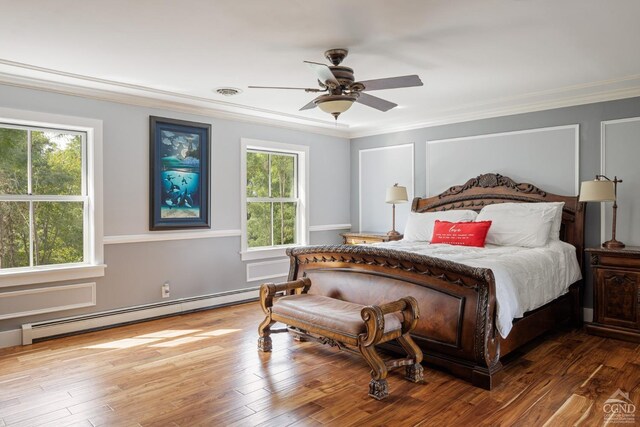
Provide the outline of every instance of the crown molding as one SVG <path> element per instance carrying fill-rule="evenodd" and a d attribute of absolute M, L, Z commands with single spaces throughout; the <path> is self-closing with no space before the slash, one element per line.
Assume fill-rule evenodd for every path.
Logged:
<path fill-rule="evenodd" d="M 0 84 L 118 103 L 151 108 L 157 108 L 221 119 L 258 124 L 347 139 L 394 133 L 444 125 L 594 103 L 640 96 L 640 74 L 621 78 L 570 86 L 472 104 L 463 105 L 450 109 L 424 113 L 432 118 L 428 120 L 419 120 L 399 126 L 388 125 L 353 127 L 340 123 L 311 118 L 165 90 L 60 71 L 12 61 L 0 59 Z M 22 74 L 3 72 L 3 67 L 21 70 Z M 68 82 L 54 81 L 55 76 Z M 101 86 L 101 88 L 89 87 L 85 85 Z"/>
<path fill-rule="evenodd" d="M 503 99 L 502 106 L 490 106 L 499 102 L 490 102 L 460 107 L 458 110 L 470 109 L 466 113 L 436 114 L 436 118 L 426 121 L 415 122 L 410 124 L 392 127 L 386 126 L 374 127 L 352 128 L 348 135 L 351 139 L 413 130 L 451 124 L 498 117 L 569 107 L 636 97 L 640 97 L 640 74 L 619 79 L 561 88 L 533 93 L 509 99 L 513 103 L 506 106 Z M 596 87 L 619 85 L 626 82 L 634 83 L 633 86 L 574 95 L 557 96 L 569 91 L 582 90 L 589 90 Z M 553 96 L 553 98 L 535 102 L 525 102 L 540 96 Z"/>
<path fill-rule="evenodd" d="M 144 107 L 164 109 L 215 118 L 260 124 L 330 136 L 348 138 L 348 125 L 253 107 L 142 86 L 101 79 L 42 68 L 0 59 L 0 66 L 8 66 L 53 76 L 60 76 L 75 83 L 68 83 L 4 72 L 0 71 L 0 84 L 28 89 L 33 89 L 73 96 Z M 104 89 L 84 86 L 75 82 L 103 86 Z M 124 93 L 125 90 L 134 93 Z"/>

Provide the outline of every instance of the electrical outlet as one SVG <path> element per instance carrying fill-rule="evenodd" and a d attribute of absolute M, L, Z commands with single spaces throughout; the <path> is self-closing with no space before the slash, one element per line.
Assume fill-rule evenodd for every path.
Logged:
<path fill-rule="evenodd" d="M 170 287 L 169 282 L 167 282 L 162 285 L 161 292 L 162 298 L 169 298 L 170 296 Z"/>

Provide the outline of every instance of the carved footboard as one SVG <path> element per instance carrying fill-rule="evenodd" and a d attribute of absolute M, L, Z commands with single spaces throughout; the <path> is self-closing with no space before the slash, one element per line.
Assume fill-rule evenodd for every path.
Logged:
<path fill-rule="evenodd" d="M 289 281 L 305 277 L 310 278 L 314 284 L 310 292 L 365 305 L 379 304 L 409 295 L 417 299 L 421 315 L 412 335 L 424 352 L 424 360 L 447 369 L 456 375 L 470 380 L 474 385 L 489 389 L 498 383 L 502 366 L 500 362 L 500 341 L 495 328 L 495 315 L 496 309 L 494 276 L 490 269 L 477 268 L 426 256 L 406 252 L 374 247 L 342 246 L 313 246 L 287 249 L 291 262 Z"/>

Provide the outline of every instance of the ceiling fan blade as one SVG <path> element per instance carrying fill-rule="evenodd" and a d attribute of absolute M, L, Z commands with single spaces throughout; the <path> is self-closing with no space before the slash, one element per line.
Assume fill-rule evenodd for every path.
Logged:
<path fill-rule="evenodd" d="M 360 93 L 356 101 L 357 102 L 363 104 L 381 111 L 385 112 L 397 106 L 397 104 L 393 103 L 377 97 L 364 93 Z"/>
<path fill-rule="evenodd" d="M 299 111 L 300 111 L 316 108 L 315 99 L 313 100 L 301 108 Z"/>
<path fill-rule="evenodd" d="M 285 87 L 265 86 L 248 86 L 248 88 L 269 89 L 276 89 L 297 90 L 303 90 L 307 92 L 318 92 L 322 91 L 322 90 L 315 88 L 311 88 L 291 87 Z"/>
<path fill-rule="evenodd" d="M 308 61 L 304 61 L 317 75 L 320 81 L 325 84 L 328 82 L 330 82 L 337 87 L 340 85 L 330 68 L 326 65 L 321 63 L 317 63 Z"/>
<path fill-rule="evenodd" d="M 365 91 L 388 89 L 401 88 L 408 87 L 423 86 L 423 83 L 418 75 L 409 75 L 405 76 L 401 76 L 390 78 L 384 78 L 358 82 L 365 86 Z"/>

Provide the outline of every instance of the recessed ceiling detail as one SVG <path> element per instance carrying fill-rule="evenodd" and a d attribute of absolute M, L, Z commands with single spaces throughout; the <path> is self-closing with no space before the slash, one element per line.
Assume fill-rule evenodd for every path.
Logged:
<path fill-rule="evenodd" d="M 353 137 L 601 101 L 640 96 L 640 57 L 636 43 L 640 38 L 640 1 L 570 0 L 559 1 L 471 0 L 408 0 L 404 2 L 326 0 L 320 9 L 315 2 L 291 2 L 287 0 L 266 0 L 250 4 L 230 0 L 165 2 L 149 7 L 150 1 L 100 0 L 89 2 L 70 0 L 63 2 L 6 2 L 0 27 L 0 82 L 9 84 L 218 116 L 222 116 Z M 383 112 L 368 107 L 361 98 L 351 103 L 336 125 L 331 115 L 318 113 L 318 109 L 298 110 L 312 100 L 308 92 L 248 90 L 247 84 L 317 88 L 301 59 L 324 62 L 320 53 L 330 47 L 349 49 L 347 60 L 332 66 L 355 70 L 354 83 L 391 76 L 419 75 L 425 86 L 418 88 L 379 89 L 375 96 L 403 106 Z M 217 81 L 244 91 L 241 96 L 225 97 L 211 91 Z M 338 50 L 327 58 L 330 64 L 341 56 Z"/>

